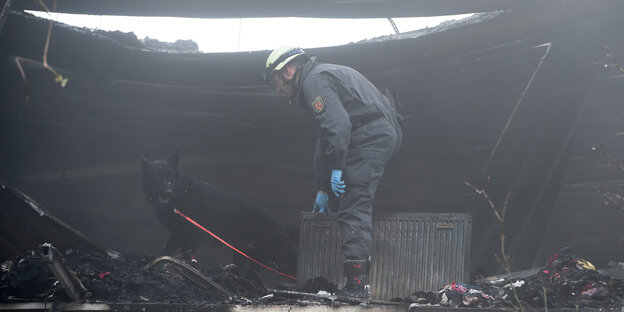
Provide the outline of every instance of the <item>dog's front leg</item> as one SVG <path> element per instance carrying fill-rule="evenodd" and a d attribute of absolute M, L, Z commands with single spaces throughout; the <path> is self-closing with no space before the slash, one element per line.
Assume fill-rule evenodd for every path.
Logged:
<path fill-rule="evenodd" d="M 169 238 L 166 243 L 164 250 L 165 255 L 175 256 L 176 253 L 182 250 L 182 246 L 184 245 L 184 240 L 182 236 L 184 236 L 179 234 L 181 233 L 172 232 Z"/>
<path fill-rule="evenodd" d="M 197 262 L 194 256 L 195 251 L 197 245 L 194 240 L 190 239 L 188 235 L 181 233 L 172 232 L 172 233 L 167 242 L 165 248 L 165 253 L 167 254 L 186 261 L 190 261 L 193 264 Z"/>

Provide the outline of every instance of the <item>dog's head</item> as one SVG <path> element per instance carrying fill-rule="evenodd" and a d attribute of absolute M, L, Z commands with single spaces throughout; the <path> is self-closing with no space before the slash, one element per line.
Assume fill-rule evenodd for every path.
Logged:
<path fill-rule="evenodd" d="M 141 156 L 142 180 L 142 188 L 148 199 L 152 204 L 166 206 L 170 203 L 174 195 L 179 184 L 178 178 L 179 176 L 178 169 L 179 151 L 176 151 L 173 155 L 167 158 L 151 160 L 146 159 L 144 156 Z"/>

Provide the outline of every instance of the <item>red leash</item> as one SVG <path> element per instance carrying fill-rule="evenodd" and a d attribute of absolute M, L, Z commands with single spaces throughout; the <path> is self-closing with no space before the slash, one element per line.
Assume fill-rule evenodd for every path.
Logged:
<path fill-rule="evenodd" d="M 174 209 L 174 212 L 187 220 L 196 226 L 212 236 L 219 241 L 230 248 L 234 250 L 245 257 L 261 266 L 269 270 L 291 279 L 296 280 L 296 278 L 290 275 L 283 273 L 265 265 L 262 263 L 252 258 L 246 254 L 231 245 L 222 239 L 218 236 L 202 226 L 189 217 L 187 216 L 177 209 Z"/>

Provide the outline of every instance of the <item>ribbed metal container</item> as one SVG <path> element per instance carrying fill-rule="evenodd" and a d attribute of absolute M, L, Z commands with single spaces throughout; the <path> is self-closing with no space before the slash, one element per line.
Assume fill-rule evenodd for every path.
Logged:
<path fill-rule="evenodd" d="M 471 224 L 470 214 L 402 213 L 386 213 L 373 215 L 373 248 L 371 256 L 371 295 L 373 299 L 386 300 L 398 297 L 406 297 L 416 291 L 430 291 L 437 290 L 453 281 L 466 282 L 468 278 Z M 339 230 L 336 213 L 322 214 L 302 213 L 300 220 L 300 228 L 297 279 L 299 286 L 309 279 L 316 277 L 324 277 L 340 287 L 344 287 L 344 279 L 342 273 L 342 238 Z"/>

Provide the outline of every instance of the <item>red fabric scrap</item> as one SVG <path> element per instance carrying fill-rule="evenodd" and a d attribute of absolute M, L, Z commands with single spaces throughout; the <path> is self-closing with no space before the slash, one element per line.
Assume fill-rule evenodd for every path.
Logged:
<path fill-rule="evenodd" d="M 112 272 L 101 272 L 103 273 L 99 273 L 98 276 L 102 279 L 107 275 L 111 273 Z"/>

